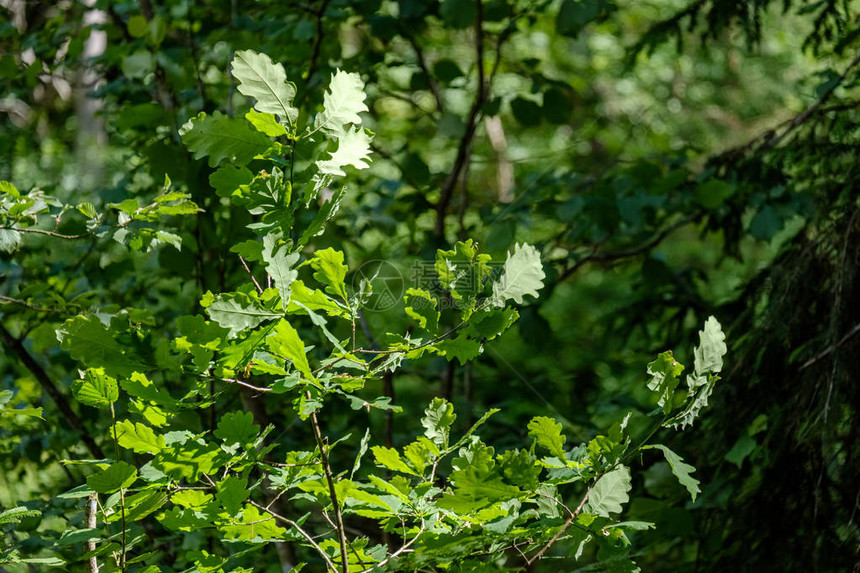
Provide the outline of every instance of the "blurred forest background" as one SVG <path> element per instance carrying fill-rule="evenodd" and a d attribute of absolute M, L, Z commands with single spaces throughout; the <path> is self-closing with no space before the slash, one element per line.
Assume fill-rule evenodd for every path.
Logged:
<path fill-rule="evenodd" d="M 381 259 L 397 267 L 408 287 L 414 266 L 459 239 L 473 238 L 498 260 L 519 241 L 537 245 L 547 271 L 547 286 L 513 329 L 465 367 L 439 359 L 416 362 L 384 384 L 407 413 L 373 420 L 393 445 L 416 433 L 417 415 L 432 395 L 453 400 L 465 426 L 491 407 L 501 408 L 484 437 L 498 447 L 525 443 L 525 420 L 538 414 L 555 417 L 572 440 L 586 440 L 635 410 L 631 424 L 642 424 L 653 403 L 644 386 L 646 363 L 663 348 L 690 348 L 703 319 L 713 313 L 727 330 L 727 367 L 702 420 L 669 444 L 696 468 L 704 492 L 693 504 L 654 452 L 638 460 L 628 518 L 654 521 L 658 528 L 631 536 L 643 571 L 859 571 L 860 567 L 860 457 L 858 423 L 860 356 L 860 156 L 860 3 L 852 0 L 563 0 L 281 0 L 59 0 L 0 0 L 0 177 L 25 192 L 37 188 L 67 204 L 91 203 L 99 210 L 133 197 L 149 203 L 168 175 L 176 188 L 187 191 L 206 212 L 167 220 L 166 230 L 181 238 L 181 251 L 164 234 L 159 245 L 92 236 L 76 241 L 0 228 L 0 389 L 15 392 L 13 404 L 45 407 L 45 419 L 0 418 L 0 508 L 25 502 L 46 512 L 44 518 L 4 529 L 35 556 L 46 543 L 26 533 L 64 518 L 51 496 L 78 482 L 77 467 L 60 465 L 61 458 L 98 457 L 107 420 L 94 419 L 66 399 L 77 366 L 57 344 L 55 330 L 64 319 L 82 311 L 109 313 L 123 308 L 170 337 L 176 316 L 198 312 L 201 292 L 234 287 L 248 278 L 231 245 L 250 238 L 247 213 L 211 189 L 207 161 L 193 159 L 179 140 L 178 129 L 199 111 L 244 114 L 248 105 L 227 70 L 235 50 L 255 49 L 284 64 L 302 109 L 316 110 L 334 67 L 360 73 L 368 84 L 367 126 L 375 133 L 373 166 L 360 172 L 318 248 L 333 246 L 346 251 L 350 268 Z M 218 408 L 241 402 L 288 428 L 292 412 L 236 393 L 222 395 Z M 402 330 L 401 313 L 382 310 L 365 314 L 370 333 Z M 53 232 L 69 236 L 87 232 L 85 208 L 66 212 Z M 330 431 L 349 433 L 351 413 L 346 409 Z M 196 532 L 182 542 L 204 546 L 205 532 Z"/>

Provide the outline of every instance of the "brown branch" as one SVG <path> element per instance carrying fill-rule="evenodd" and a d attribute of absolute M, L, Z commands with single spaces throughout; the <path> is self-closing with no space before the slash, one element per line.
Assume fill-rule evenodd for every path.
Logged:
<path fill-rule="evenodd" d="M 63 312 L 62 310 L 51 307 L 39 307 L 32 305 L 26 301 L 6 296 L 0 295 L 0 301 L 6 304 L 15 304 L 36 312 L 57 313 Z"/>
<path fill-rule="evenodd" d="M 31 233 L 40 234 L 62 239 L 71 240 L 83 239 L 92 236 L 88 233 L 75 235 L 66 235 L 50 231 L 34 228 L 25 228 L 11 227 L 5 226 L 7 227 L 0 227 L 0 229 L 7 230 L 12 230 L 24 233 Z"/>
<path fill-rule="evenodd" d="M 0 324 L 0 340 L 13 354 L 17 355 L 19 359 L 32 374 L 51 398 L 71 428 L 81 433 L 81 440 L 93 456 L 98 459 L 103 459 L 106 455 L 89 434 L 80 418 L 71 408 L 69 402 L 43 368 L 33 357 L 24 346 L 22 341 L 12 335 L 4 325 Z"/>
<path fill-rule="evenodd" d="M 330 570 L 335 571 L 338 569 L 337 568 L 325 552 L 315 541 L 313 537 L 306 532 L 294 521 L 274 512 L 270 509 L 250 499 L 249 503 L 259 509 L 267 513 L 276 519 L 285 523 L 296 530 L 321 556 L 327 564 Z"/>
<path fill-rule="evenodd" d="M 312 412 L 310 416 L 314 433 L 318 447 L 320 451 L 320 456 L 329 490 L 329 495 L 333 506 L 341 556 L 342 573 L 349 573 L 349 569 L 347 551 L 347 542 L 345 529 L 343 519 L 336 492 L 334 477 L 329 460 L 327 450 L 327 442 L 322 435 L 318 418 L 316 412 Z M 306 394 L 310 398 L 310 391 Z"/>
<path fill-rule="evenodd" d="M 439 200 L 436 207 L 436 220 L 434 232 L 437 237 L 443 237 L 447 212 L 455 187 L 471 154 L 471 143 L 475 134 L 480 113 L 487 96 L 487 81 L 484 70 L 483 5 L 481 0 L 475 0 L 477 12 L 475 24 L 476 44 L 476 60 L 478 76 L 478 88 L 475 100 L 468 114 L 464 133 L 460 141 L 456 158 L 453 166 L 442 186 Z"/>
<path fill-rule="evenodd" d="M 428 85 L 436 103 L 437 108 L 440 112 L 444 111 L 444 105 L 438 85 L 435 79 L 431 74 L 427 66 L 425 57 L 422 49 L 413 35 L 404 30 L 400 31 L 405 35 L 416 54 L 417 63 L 427 79 Z"/>
<path fill-rule="evenodd" d="M 860 63 L 860 52 L 858 52 L 837 80 L 811 105 L 793 119 L 782 133 L 775 135 L 768 140 L 760 149 L 767 149 L 775 146 L 780 143 L 783 139 L 813 115 L 822 105 L 828 101 L 837 88 L 841 86 L 852 69 Z"/>
<path fill-rule="evenodd" d="M 801 371 L 811 366 L 818 361 L 826 357 L 836 350 L 849 340 L 860 332 L 860 324 L 857 324 L 850 330 L 838 341 L 825 349 L 812 358 L 806 361 L 800 368 Z"/>
<path fill-rule="evenodd" d="M 599 473 L 596 477 L 592 485 L 588 488 L 576 509 L 574 510 L 556 533 L 531 559 L 527 560 L 527 565 L 530 566 L 539 561 L 552 546 L 574 522 L 576 518 L 581 512 L 594 486 L 605 473 Z M 565 508 L 567 507 L 562 504 Z"/>
<path fill-rule="evenodd" d="M 314 12 L 316 18 L 314 39 L 312 47 L 306 81 L 309 84 L 318 66 L 318 61 L 321 49 L 321 46 L 324 34 L 323 27 L 323 17 L 330 0 L 324 0 L 319 9 Z"/>
<path fill-rule="evenodd" d="M 567 279 L 586 263 L 591 262 L 607 262 L 636 256 L 645 253 L 659 244 L 670 234 L 679 228 L 693 221 L 694 216 L 688 216 L 673 223 L 662 230 L 640 245 L 624 250 L 609 252 L 599 252 L 596 247 L 591 253 L 580 259 L 572 266 L 561 272 L 555 284 L 557 284 Z"/>
<path fill-rule="evenodd" d="M 244 269 L 250 277 L 258 292 L 261 294 L 263 293 L 263 290 L 251 271 L 243 257 L 239 256 L 239 259 Z"/>

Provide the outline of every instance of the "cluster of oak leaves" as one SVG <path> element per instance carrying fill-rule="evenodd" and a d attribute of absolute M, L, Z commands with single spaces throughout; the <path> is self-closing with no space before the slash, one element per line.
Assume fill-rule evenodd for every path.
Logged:
<path fill-rule="evenodd" d="M 688 427 L 707 403 L 727 349 L 719 323 L 712 316 L 704 323 L 692 370 L 681 387 L 682 365 L 667 351 L 648 365 L 648 388 L 656 393 L 653 430 L 634 447 L 627 426 L 630 415 L 587 443 L 570 446 L 554 418 L 534 417 L 527 426 L 530 447 L 497 452 L 475 433 L 496 410 L 491 410 L 461 436 L 451 435 L 456 417 L 451 403 L 436 397 L 421 418 L 424 433 L 401 448 L 381 446 L 368 427 L 349 467 L 335 467 L 329 454 L 335 448 L 355 448 L 354 442 L 325 435 L 319 412 L 332 401 L 343 400 L 356 410 L 400 410 L 385 396 L 372 396 L 365 386 L 409 362 L 431 354 L 466 364 L 515 322 L 525 295 L 537 297 L 545 279 L 537 249 L 517 244 L 497 273 L 472 240 L 437 253 L 434 269 L 449 310 L 434 292 L 408 288 L 403 309 L 415 324 L 408 333 L 387 335 L 376 348 L 357 347 L 356 324 L 373 291 L 366 281 L 356 290 L 346 287 L 347 268 L 342 251 L 309 248 L 346 196 L 344 167 L 368 168 L 371 134 L 360 125 L 365 96 L 359 75 L 340 71 L 334 73 L 321 110 L 306 126 L 292 102 L 296 92 L 282 66 L 253 51 L 240 51 L 231 65 L 240 92 L 256 101 L 245 117 L 200 114 L 181 129 L 182 139 L 197 158 L 208 158 L 213 190 L 256 216 L 248 228 L 256 237 L 230 249 L 268 274 L 267 289 L 255 282 L 226 293 L 206 293 L 200 302 L 208 315 L 178 318 L 175 337 L 168 340 L 136 324 L 127 312 L 73 317 L 57 333 L 62 346 L 86 368 L 71 390 L 81 405 L 109 413 L 113 422 L 104 441 L 114 458 L 86 461 L 94 470 L 82 485 L 58 496 L 60 500 L 89 501 L 90 510 L 64 532 L 37 532 L 55 539 L 56 556 L 23 558 L 14 547 L 0 550 L 0 562 L 62 565 L 70 547 L 84 545 L 80 560 L 101 571 L 159 571 L 159 553 L 141 523 L 152 518 L 177 536 L 208 529 L 230 547 L 227 551 L 188 550 L 175 570 L 244 571 L 243 557 L 268 543 L 289 541 L 304 547 L 311 567 L 338 571 L 415 570 L 436 566 L 451 571 L 495 570 L 499 567 L 526 567 L 548 556 L 578 558 L 586 553 L 623 571 L 634 571 L 627 534 L 654 524 L 618 521 L 632 483 L 627 461 L 646 448 L 660 450 L 677 478 L 695 500 L 700 490 L 692 468 L 665 445 L 648 443 L 658 429 Z M 314 437 L 304 449 L 284 453 L 247 411 L 225 412 L 212 432 L 182 428 L 188 410 L 203 410 L 240 384 L 289 403 Z M 186 193 L 172 190 L 168 179 L 162 193 L 146 208 L 133 199 L 116 206 L 118 223 L 108 226 L 90 205 L 78 209 L 91 220 L 90 229 L 142 250 L 179 238 L 147 226 L 163 216 L 197 212 Z M 0 513 L 0 523 L 14 523 L 39 513 L 21 506 Z M 357 533 L 345 523 L 354 516 L 378 523 L 377 534 Z M 3 182 L 3 208 L 32 199 Z M 298 158 L 295 148 L 311 149 L 312 160 Z M 17 410 L 14 415 L 41 415 L 41 410 Z M 322 190 L 334 190 L 329 201 L 319 201 Z M 0 394 L 0 406 L 12 400 L 9 392 Z M 210 396 L 209 381 L 219 389 Z"/>

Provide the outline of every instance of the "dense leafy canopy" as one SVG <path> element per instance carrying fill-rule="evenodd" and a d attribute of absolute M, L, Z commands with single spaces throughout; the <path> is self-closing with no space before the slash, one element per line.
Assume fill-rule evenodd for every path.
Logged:
<path fill-rule="evenodd" d="M 848 570 L 857 567 L 858 391 L 860 312 L 856 128 L 860 38 L 856 2 L 525 0 L 405 0 L 8 2 L 0 7 L 0 531 L 0 567 L 10 570 L 165 571 L 382 571 L 619 570 L 623 571 Z"/>

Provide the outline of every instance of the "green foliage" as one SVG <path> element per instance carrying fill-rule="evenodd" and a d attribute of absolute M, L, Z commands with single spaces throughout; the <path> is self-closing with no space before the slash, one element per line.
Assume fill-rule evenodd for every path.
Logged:
<path fill-rule="evenodd" d="M 562 539 L 574 539 L 578 556 L 589 543 L 626 525 L 614 521 L 629 500 L 631 474 L 626 462 L 648 442 L 632 448 L 626 418 L 603 435 L 570 449 L 557 419 L 535 416 L 526 425 L 533 446 L 498 451 L 476 433 L 499 409 L 491 409 L 463 433 L 457 432 L 458 417 L 450 400 L 433 397 L 420 420 L 424 433 L 401 447 L 382 445 L 368 422 L 348 476 L 337 468 L 339 450 L 353 448 L 346 435 L 332 443 L 322 420 L 342 407 L 397 413 L 390 396 L 373 395 L 372 385 L 426 356 L 467 365 L 514 324 L 520 313 L 505 305 L 539 298 L 546 276 L 537 248 L 517 242 L 493 277 L 493 260 L 471 239 L 437 252 L 432 269 L 440 289 L 408 288 L 400 331 L 360 347 L 357 331 L 364 327 L 371 283 L 350 284 L 346 253 L 335 248 L 305 248 L 335 212 L 343 192 L 314 214 L 311 201 L 346 167 L 368 168 L 370 135 L 360 126 L 366 107 L 363 82 L 357 74 L 336 71 L 311 128 L 299 130 L 302 118 L 282 65 L 248 49 L 234 54 L 232 68 L 240 93 L 255 99 L 255 110 L 240 118 L 201 113 L 181 129 L 182 139 L 196 158 L 206 157 L 215 171 L 209 181 L 219 195 L 248 211 L 247 229 L 259 238 L 236 246 L 257 269 L 245 268 L 253 280 L 235 290 L 203 294 L 199 301 L 208 317 L 184 316 L 176 320 L 177 335 L 169 342 L 159 338 L 146 314 L 138 312 L 73 316 L 57 329 L 62 347 L 87 368 L 72 385 L 72 394 L 82 405 L 110 410 L 115 459 L 91 461 L 97 467 L 71 495 L 94 500 L 87 528 L 63 531 L 59 546 L 91 543 L 88 555 L 123 570 L 151 571 L 158 567 L 158 552 L 131 557 L 143 521 L 182 535 L 205 531 L 214 540 L 249 551 L 285 540 L 305 548 L 301 555 L 310 566 L 338 570 L 407 570 L 464 568 L 480 554 L 499 553 L 499 564 L 536 563 Z M 668 351 L 647 367 L 664 413 L 663 425 L 691 423 L 717 379 L 726 349 L 720 326 L 712 316 L 701 333 L 687 398 L 674 400 L 680 367 Z M 225 393 L 234 387 L 286 401 L 308 439 L 294 439 L 295 449 L 287 450 L 269 436 L 274 426 L 258 423 L 255 411 L 232 411 L 210 419 L 208 430 L 187 423 L 191 412 L 214 411 Z M 376 525 L 374 532 L 400 536 L 391 547 L 354 533 L 345 523 L 358 517 Z M 232 549 L 221 558 L 202 552 L 186 552 L 182 567 L 220 571 Z M 699 492 L 689 466 L 665 446 L 660 447 L 680 481 L 694 497 Z M 197 214 L 197 206 L 172 203 L 172 216 Z M 37 515 L 18 508 L 0 515 L 9 522 Z M 299 149 L 311 149 L 304 173 L 296 175 Z M 181 398 L 174 399 L 163 384 L 176 379 Z M 369 449 L 379 472 L 360 462 Z M 118 208 L 131 218 L 138 210 L 123 204 Z M 254 273 L 263 270 L 267 280 L 259 283 Z M 616 550 L 601 540 L 600 552 Z M 169 194 L 163 204 L 183 198 Z M 285 511 L 275 502 L 288 499 Z"/>
<path fill-rule="evenodd" d="M 256 100 L 255 107 L 256 111 L 262 114 L 271 114 L 277 116 L 284 122 L 291 126 L 295 124 L 298 117 L 298 109 L 292 106 L 292 102 L 296 94 L 296 86 L 287 80 L 286 72 L 281 64 L 274 64 L 267 55 L 254 52 L 249 50 L 235 52 L 231 67 L 232 76 L 239 82 L 237 88 L 239 92 Z M 266 135 L 278 135 L 278 133 L 266 133 Z"/>

